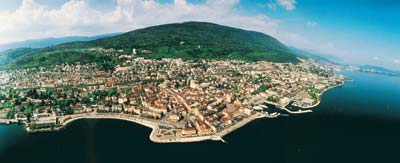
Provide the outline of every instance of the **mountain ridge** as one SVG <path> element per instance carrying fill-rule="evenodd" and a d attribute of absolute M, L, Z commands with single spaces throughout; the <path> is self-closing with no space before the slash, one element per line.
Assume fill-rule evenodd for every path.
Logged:
<path fill-rule="evenodd" d="M 12 61 L 8 68 L 21 68 L 32 67 L 35 58 L 42 57 L 42 61 L 47 59 L 42 56 L 52 57 L 51 53 L 65 50 L 90 48 L 97 47 L 119 49 L 123 49 L 125 53 L 131 53 L 133 48 L 138 50 L 138 56 L 152 59 L 171 58 L 178 58 L 194 60 L 199 59 L 235 59 L 247 61 L 291 62 L 295 63 L 299 62 L 296 56 L 283 44 L 276 39 L 260 32 L 246 30 L 205 22 L 186 22 L 182 23 L 176 23 L 154 26 L 135 30 L 122 34 L 118 35 L 85 42 L 81 41 L 62 44 L 39 49 L 36 49 L 28 55 L 24 55 Z M 143 50 L 151 51 L 151 54 L 144 54 L 140 52 Z M 79 58 L 75 58 L 73 62 L 79 61 Z M 60 60 L 54 57 L 53 60 Z M 58 62 L 53 64 L 59 64 Z"/>
<path fill-rule="evenodd" d="M 105 34 L 90 36 L 75 36 L 57 37 L 53 37 L 38 39 L 34 39 L 16 42 L 8 43 L 4 44 L 0 44 L 0 52 L 3 52 L 9 50 L 21 48 L 42 48 L 50 46 L 53 46 L 65 43 L 79 41 L 90 41 L 99 39 L 118 35 L 123 33 L 108 33 L 110 34 Z"/>

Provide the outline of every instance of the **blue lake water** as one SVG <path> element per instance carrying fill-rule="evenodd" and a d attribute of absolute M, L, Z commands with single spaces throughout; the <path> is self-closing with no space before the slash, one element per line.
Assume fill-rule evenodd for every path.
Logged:
<path fill-rule="evenodd" d="M 182 162 L 237 162 L 241 161 L 288 162 L 399 162 L 400 134 L 400 78 L 373 74 L 346 71 L 341 73 L 355 81 L 346 82 L 344 86 L 330 90 L 323 95 L 321 104 L 315 108 L 313 113 L 270 119 L 263 119 L 257 120 L 224 137 L 229 143 L 227 144 L 212 141 L 186 144 L 160 144 L 152 143 L 148 137 L 151 129 L 129 122 L 114 120 L 81 120 L 73 123 L 63 130 L 58 132 L 31 134 L 26 134 L 21 126 L 16 125 L 0 126 L 0 163 L 19 163 L 23 162 L 44 163 L 56 162 L 67 163 L 100 162 L 104 163 L 127 162 L 169 162 L 173 161 Z"/>

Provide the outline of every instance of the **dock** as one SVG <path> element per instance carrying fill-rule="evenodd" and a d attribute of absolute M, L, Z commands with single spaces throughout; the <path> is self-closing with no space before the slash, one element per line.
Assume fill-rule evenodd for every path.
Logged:
<path fill-rule="evenodd" d="M 284 107 L 280 107 L 280 109 L 284 110 L 291 114 L 300 114 L 314 112 L 311 110 L 304 110 L 292 111 Z"/>

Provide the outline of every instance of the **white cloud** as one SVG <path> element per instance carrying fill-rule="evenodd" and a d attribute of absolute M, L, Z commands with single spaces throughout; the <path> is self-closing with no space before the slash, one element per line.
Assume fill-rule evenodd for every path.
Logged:
<path fill-rule="evenodd" d="M 317 23 L 313 21 L 308 21 L 307 24 L 308 27 L 313 27 L 317 26 Z"/>
<path fill-rule="evenodd" d="M 400 59 L 395 59 L 394 62 L 396 64 L 400 64 Z"/>
<path fill-rule="evenodd" d="M 275 10 L 277 5 L 275 2 L 275 1 L 270 0 L 268 3 L 263 3 L 265 4 L 258 3 L 258 5 L 257 3 L 258 7 L 263 8 L 267 8 L 268 7 L 270 9 Z"/>
<path fill-rule="evenodd" d="M 257 3 L 257 6 L 261 8 L 266 8 L 267 6 L 267 4 Z"/>
<path fill-rule="evenodd" d="M 259 3 L 257 4 L 260 8 L 264 8 L 268 7 L 270 9 L 275 10 L 277 6 L 279 6 L 286 10 L 291 10 L 295 9 L 296 0 L 271 0 L 267 3 L 263 4 Z"/>
<path fill-rule="evenodd" d="M 282 7 L 287 10 L 291 10 L 295 9 L 296 0 L 276 0 L 277 4 L 281 6 Z"/>
<path fill-rule="evenodd" d="M 379 60 L 380 58 L 376 56 L 375 56 L 371 59 L 375 60 Z"/>
<path fill-rule="evenodd" d="M 271 1 L 267 4 L 267 7 L 270 9 L 274 9 L 272 10 L 276 9 L 276 5 L 277 7 L 276 3 L 275 3 Z"/>
<path fill-rule="evenodd" d="M 242 14 L 234 9 L 234 6 L 238 4 L 239 0 L 209 0 L 201 4 L 191 4 L 184 0 L 176 0 L 172 3 L 161 3 L 156 0 L 116 0 L 116 6 L 111 12 L 102 12 L 95 9 L 90 6 L 87 0 L 71 0 L 56 9 L 51 9 L 32 0 L 23 0 L 22 4 L 16 11 L 0 12 L 0 21 L 2 24 L 0 27 L 0 43 L 10 42 L 30 39 L 50 37 L 58 37 L 74 35 L 93 35 L 114 32 L 122 32 L 153 25 L 189 21 L 205 21 L 218 23 L 252 30 L 256 30 L 276 36 L 276 30 L 280 22 L 265 15 L 247 16 Z"/>
<path fill-rule="evenodd" d="M 0 13 L 0 21 L 2 24 L 0 27 L 0 43 L 19 41 L 29 39 L 70 36 L 75 35 L 93 35 L 116 32 L 123 32 L 154 25 L 190 21 L 203 21 L 216 23 L 266 33 L 276 38 L 280 41 L 288 45 L 318 51 L 328 51 L 332 52 L 337 49 L 330 43 L 324 43 L 321 41 L 314 42 L 301 35 L 284 30 L 280 27 L 281 21 L 276 19 L 271 18 L 263 14 L 255 15 L 248 15 L 234 8 L 240 0 L 209 0 L 200 4 L 193 4 L 183 0 L 176 0 L 172 3 L 161 3 L 157 0 L 116 0 L 116 7 L 108 12 L 103 12 L 95 9 L 90 6 L 87 0 L 71 0 L 56 9 L 51 9 L 32 0 L 23 0 L 22 4 L 17 10 Z M 287 3 L 279 2 L 284 5 L 289 9 L 294 9 L 295 0 L 289 0 Z"/>

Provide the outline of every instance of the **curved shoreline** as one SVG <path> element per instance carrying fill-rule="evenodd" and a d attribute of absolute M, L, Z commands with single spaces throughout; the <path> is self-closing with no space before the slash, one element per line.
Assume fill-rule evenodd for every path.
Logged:
<path fill-rule="evenodd" d="M 322 90 L 321 93 L 318 94 L 318 98 L 317 103 L 314 104 L 310 106 L 304 107 L 300 106 L 296 106 L 303 109 L 313 109 L 313 108 L 318 106 L 321 102 L 322 99 L 321 98 L 322 95 L 326 92 L 334 88 L 339 87 L 344 85 L 344 83 L 341 83 L 341 84 L 333 86 L 331 86 L 327 88 Z"/>
<path fill-rule="evenodd" d="M 152 129 L 149 138 L 152 142 L 159 143 L 184 143 L 204 141 L 210 140 L 215 141 L 220 141 L 225 142 L 222 137 L 259 118 L 274 118 L 279 116 L 279 114 L 275 115 L 269 115 L 258 113 L 251 115 L 238 122 L 211 135 L 196 136 L 190 137 L 176 137 L 163 138 L 157 134 L 160 130 L 160 126 L 174 126 L 174 125 L 164 123 L 160 121 L 155 120 L 147 119 L 134 115 L 125 114 L 117 113 L 100 113 L 95 112 L 91 113 L 87 113 L 64 116 L 58 117 L 61 121 L 61 125 L 56 127 L 51 128 L 37 129 L 31 129 L 28 127 L 25 128 L 28 133 L 43 132 L 56 131 L 60 130 L 64 128 L 69 124 L 77 120 L 84 119 L 110 119 L 121 120 L 135 123 Z M 268 103 L 275 105 L 279 108 L 288 112 L 291 114 L 295 114 L 308 113 L 313 111 L 309 109 L 319 105 L 321 101 L 321 96 L 327 91 L 333 88 L 338 87 L 343 85 L 344 83 L 338 85 L 332 86 L 325 89 L 318 95 L 318 99 L 317 103 L 311 106 L 307 107 L 298 107 L 306 110 L 292 111 L 286 108 L 275 103 L 267 102 Z"/>
<path fill-rule="evenodd" d="M 83 115 L 79 115 L 75 117 L 66 120 L 59 126 L 54 128 L 36 129 L 31 129 L 28 127 L 26 127 L 26 131 L 29 133 L 46 132 L 57 131 L 62 129 L 66 127 L 71 123 L 77 120 L 86 119 L 108 119 L 121 120 L 135 123 L 152 129 L 151 134 L 150 132 L 149 138 L 152 142 L 159 143 L 182 143 L 197 142 L 210 140 L 214 141 L 218 141 L 225 142 L 222 137 L 257 119 L 267 117 L 263 114 L 258 114 L 252 115 L 233 125 L 229 127 L 215 133 L 211 135 L 198 136 L 190 137 L 177 137 L 173 139 L 164 139 L 157 137 L 157 133 L 160 129 L 159 126 L 160 124 L 150 121 L 152 120 L 147 120 L 132 116 L 133 115 L 117 114 L 85 114 Z M 65 117 L 68 118 L 70 117 Z"/>

